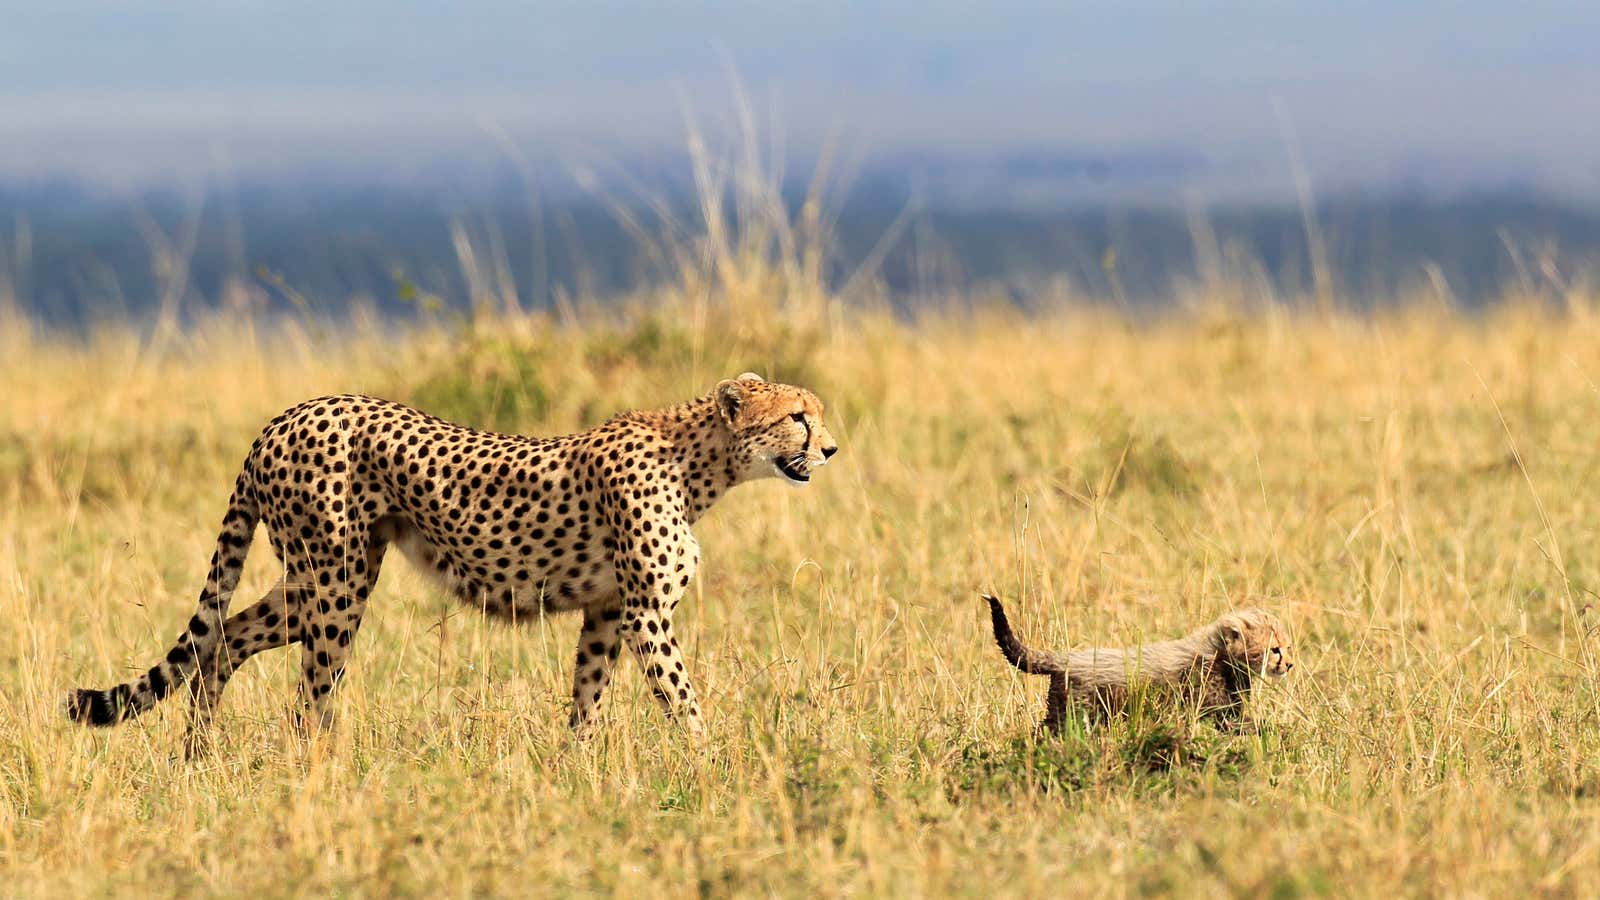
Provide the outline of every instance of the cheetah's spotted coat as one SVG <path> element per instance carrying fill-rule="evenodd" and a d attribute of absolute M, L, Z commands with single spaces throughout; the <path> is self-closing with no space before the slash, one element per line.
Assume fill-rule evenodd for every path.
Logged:
<path fill-rule="evenodd" d="M 136 680 L 104 690 L 76 690 L 65 700 L 68 717 L 87 724 L 110 726 L 146 710 L 192 676 L 191 741 L 202 737 L 225 685 L 240 664 L 262 651 L 298 642 L 302 647 L 302 696 L 319 723 L 325 718 L 388 547 L 394 545 L 466 603 L 512 619 L 569 609 L 584 614 L 576 657 L 572 725 L 580 734 L 592 730 L 622 644 L 634 652 L 668 714 L 685 721 L 695 740 L 703 735 L 702 717 L 670 620 L 700 561 L 691 526 L 722 494 L 743 481 L 771 475 L 801 484 L 838 449 L 821 420 L 822 404 L 810 391 L 746 375 L 720 383 L 711 395 L 666 409 L 625 413 L 587 432 L 545 440 L 466 429 L 396 403 L 360 396 L 327 397 L 303 403 L 274 418 L 256 440 L 237 479 L 197 611 L 166 657 Z M 228 608 L 258 521 L 263 522 L 286 574 L 262 599 L 229 617 Z"/>

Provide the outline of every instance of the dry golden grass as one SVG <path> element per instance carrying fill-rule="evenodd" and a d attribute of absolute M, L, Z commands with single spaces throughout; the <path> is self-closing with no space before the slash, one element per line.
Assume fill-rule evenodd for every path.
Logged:
<path fill-rule="evenodd" d="M 1028 321 L 1002 311 L 940 315 L 912 324 L 814 299 L 758 303 L 766 286 L 724 283 L 712 292 L 691 284 L 625 316 L 498 316 L 385 336 L 372 329 L 261 328 L 222 317 L 157 346 L 115 327 L 82 342 L 54 342 L 9 327 L 0 356 L 0 869 L 7 894 L 356 894 L 1201 895 L 1586 893 L 1600 876 L 1600 710 L 1593 631 L 1600 539 L 1600 317 L 1579 301 L 1557 315 L 1517 303 L 1479 320 L 1431 309 L 1365 318 L 1196 310 L 1148 325 L 1066 308 Z M 387 565 L 341 695 L 339 731 L 308 745 L 286 728 L 297 655 L 267 654 L 237 678 L 223 706 L 214 755 L 192 765 L 181 758 L 182 698 L 113 731 L 70 728 L 55 706 L 65 688 L 116 681 L 156 659 L 189 616 L 233 475 L 259 425 L 282 407 L 325 392 L 362 391 L 414 402 L 447 416 L 537 434 L 586 427 L 618 409 L 682 399 L 746 368 L 805 383 L 823 396 L 843 453 L 806 491 L 763 482 L 736 490 L 697 528 L 707 562 L 678 619 L 711 720 L 712 749 L 695 755 L 655 708 L 633 665 L 622 670 L 603 740 L 570 747 L 564 728 L 576 620 L 563 616 L 508 629 L 431 593 L 398 557 Z M 1252 703 L 1257 729 L 1233 736 L 1170 714 L 1035 743 L 1044 683 L 1013 672 L 993 649 L 977 589 L 999 589 L 1029 640 L 1055 646 L 1169 636 L 1246 601 L 1277 609 L 1297 633 L 1301 664 Z M 272 553 L 258 539 L 242 595 L 272 582 Z"/>

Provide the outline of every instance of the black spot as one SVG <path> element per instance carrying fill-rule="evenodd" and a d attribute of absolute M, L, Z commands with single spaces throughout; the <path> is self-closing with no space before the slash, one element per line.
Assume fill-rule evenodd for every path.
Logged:
<path fill-rule="evenodd" d="M 171 689 L 172 684 L 166 677 L 159 666 L 149 670 L 147 674 L 150 690 L 157 699 L 165 697 Z"/>

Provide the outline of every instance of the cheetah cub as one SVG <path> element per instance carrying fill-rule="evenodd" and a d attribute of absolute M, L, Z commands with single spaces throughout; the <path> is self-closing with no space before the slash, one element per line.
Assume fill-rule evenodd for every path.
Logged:
<path fill-rule="evenodd" d="M 1000 599 L 984 594 L 990 609 L 996 643 L 1007 661 L 1025 673 L 1051 676 L 1042 729 L 1058 731 L 1075 705 L 1099 721 L 1124 711 L 1131 687 L 1169 691 L 1204 715 L 1230 721 L 1238 718 L 1256 676 L 1283 678 L 1294 666 L 1291 643 L 1279 619 L 1259 607 L 1236 610 L 1181 638 L 1130 648 L 1091 648 L 1060 654 L 1027 648 L 1013 632 Z"/>

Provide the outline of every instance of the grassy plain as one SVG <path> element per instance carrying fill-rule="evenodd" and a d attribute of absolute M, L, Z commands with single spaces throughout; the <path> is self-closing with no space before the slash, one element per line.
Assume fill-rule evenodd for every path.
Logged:
<path fill-rule="evenodd" d="M 109 326 L 82 340 L 39 336 L 14 317 L 0 327 L 0 874 L 6 894 L 331 894 L 1218 895 L 1587 893 L 1600 876 L 1600 700 L 1594 631 L 1600 576 L 1600 306 L 1577 294 L 1558 307 L 1516 301 L 1474 318 L 1433 303 L 1362 317 L 1204 300 L 1154 322 L 1064 303 L 1028 317 L 980 304 L 907 321 L 806 290 L 807 274 L 731 265 L 618 311 L 492 312 L 393 331 L 365 324 L 256 326 L 242 312 L 203 317 L 182 333 Z M 678 619 L 714 734 L 709 752 L 694 755 L 657 711 L 632 664 L 623 667 L 603 739 L 570 747 L 564 726 L 576 620 L 562 616 L 509 629 L 449 603 L 392 555 L 354 654 L 335 734 L 307 744 L 286 728 L 297 654 L 267 654 L 232 683 L 213 755 L 192 765 L 180 757 L 181 701 L 113 731 L 69 728 L 55 706 L 65 688 L 116 681 L 157 658 L 189 615 L 233 476 L 260 424 L 283 407 L 320 393 L 373 392 L 477 425 L 545 435 L 586 427 L 621 409 L 677 401 L 747 368 L 815 388 L 844 450 L 807 490 L 762 482 L 737 489 L 697 528 L 707 562 Z M 1253 701 L 1254 729 L 1232 736 L 1169 714 L 1051 740 L 1030 739 L 1045 687 L 1000 660 L 976 596 L 981 587 L 1004 593 L 1025 636 L 1056 647 L 1166 637 L 1247 601 L 1278 609 L 1297 635 L 1301 665 Z M 258 540 L 242 593 L 263 591 L 274 578 L 272 553 Z"/>

